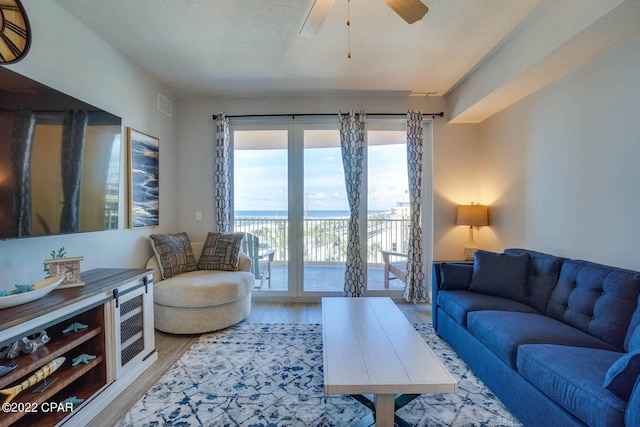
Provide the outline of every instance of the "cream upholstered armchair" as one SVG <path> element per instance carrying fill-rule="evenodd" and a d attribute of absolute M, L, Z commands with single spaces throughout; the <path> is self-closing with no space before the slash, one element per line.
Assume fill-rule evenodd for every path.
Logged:
<path fill-rule="evenodd" d="M 251 307 L 251 294 L 255 281 L 251 268 L 251 260 L 242 252 L 238 253 L 237 271 L 207 269 L 192 269 L 169 276 L 162 276 L 163 267 L 158 261 L 158 255 L 154 247 L 156 254 L 147 261 L 147 268 L 154 268 L 154 317 L 156 329 L 164 332 L 178 334 L 197 334 L 222 329 L 239 322 L 249 315 Z M 201 265 L 204 242 L 188 242 L 196 266 Z"/>

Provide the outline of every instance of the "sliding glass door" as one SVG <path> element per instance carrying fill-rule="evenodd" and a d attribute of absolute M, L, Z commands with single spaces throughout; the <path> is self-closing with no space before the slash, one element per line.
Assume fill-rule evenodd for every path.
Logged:
<path fill-rule="evenodd" d="M 296 117 L 296 121 L 254 123 L 232 120 L 231 131 L 233 150 L 233 202 L 234 230 L 255 235 L 259 242 L 256 275 L 255 295 L 282 295 L 292 297 L 335 295 L 343 295 L 349 213 L 337 119 L 305 121 Z M 383 257 L 392 251 L 390 262 L 406 262 L 408 230 L 408 186 L 406 152 L 406 133 L 403 121 L 367 122 L 368 144 L 360 213 L 362 234 L 361 245 L 367 264 L 367 294 L 398 296 L 402 295 L 403 283 L 398 280 L 384 280 Z"/>
<path fill-rule="evenodd" d="M 245 239 L 245 244 L 252 243 L 252 248 L 245 247 L 245 252 L 251 252 L 256 291 L 264 291 L 289 292 L 288 282 L 289 248 L 288 244 L 289 228 L 288 214 L 289 194 L 288 148 L 290 135 L 288 126 L 263 124 L 258 126 L 248 125 L 237 127 L 232 131 L 233 157 L 233 229 L 237 232 L 250 233 Z"/>
<path fill-rule="evenodd" d="M 396 278 L 384 278 L 384 261 L 402 263 L 407 261 L 409 229 L 409 212 L 406 131 L 406 125 L 402 123 L 375 122 L 367 125 L 367 213 L 366 242 L 368 267 L 367 284 L 368 291 L 402 291 L 404 284 Z"/>
<path fill-rule="evenodd" d="M 332 292 L 343 293 L 347 242 L 347 222 L 349 215 L 349 208 L 346 193 L 338 124 L 335 122 L 326 124 L 303 124 L 301 129 L 303 145 L 303 215 L 301 219 L 303 246 L 303 292 Z"/>

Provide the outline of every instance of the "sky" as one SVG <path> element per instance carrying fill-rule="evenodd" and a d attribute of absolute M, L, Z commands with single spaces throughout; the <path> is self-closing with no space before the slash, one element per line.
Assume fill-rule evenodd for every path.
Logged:
<path fill-rule="evenodd" d="M 287 180 L 287 149 L 234 150 L 234 210 L 287 210 L 288 189 Z M 341 154 L 340 148 L 336 146 L 325 148 L 306 148 L 304 152 L 304 209 L 309 210 L 348 210 Z M 406 201 L 408 184 L 406 160 L 406 148 L 404 144 L 368 146 L 368 211 L 388 210 L 396 206 L 397 201 Z"/>

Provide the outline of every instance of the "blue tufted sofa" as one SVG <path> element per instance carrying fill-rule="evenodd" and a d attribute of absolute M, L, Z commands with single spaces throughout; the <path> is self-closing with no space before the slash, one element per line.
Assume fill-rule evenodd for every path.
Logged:
<path fill-rule="evenodd" d="M 523 249 L 507 249 L 501 254 L 478 250 L 474 263 L 434 263 L 432 279 L 433 322 L 436 332 L 450 344 L 457 353 L 521 422 L 528 426 L 640 426 L 640 273 L 585 261 L 568 259 Z"/>

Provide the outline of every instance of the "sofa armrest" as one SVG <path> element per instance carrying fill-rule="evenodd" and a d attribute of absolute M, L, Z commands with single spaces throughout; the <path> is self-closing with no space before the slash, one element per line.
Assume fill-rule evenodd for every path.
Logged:
<path fill-rule="evenodd" d="M 160 268 L 157 260 L 155 255 L 152 255 L 147 262 L 146 267 L 148 269 L 153 269 L 154 271 L 153 276 L 153 280 L 154 284 L 159 282 L 163 280 L 162 279 Z"/>
<path fill-rule="evenodd" d="M 432 269 L 432 286 L 434 294 L 439 290 L 446 289 L 468 289 L 472 277 L 474 262 L 434 262 Z"/>

